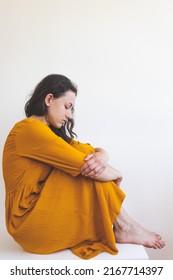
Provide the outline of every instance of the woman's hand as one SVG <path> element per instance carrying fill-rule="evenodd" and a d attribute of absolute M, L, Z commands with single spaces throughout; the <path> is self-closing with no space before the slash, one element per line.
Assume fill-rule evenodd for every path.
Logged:
<path fill-rule="evenodd" d="M 95 178 L 102 173 L 105 169 L 107 165 L 109 157 L 107 152 L 104 150 L 100 148 L 95 148 L 95 152 L 91 154 L 88 154 L 85 158 L 85 162 L 81 169 L 82 175 L 92 178 Z"/>

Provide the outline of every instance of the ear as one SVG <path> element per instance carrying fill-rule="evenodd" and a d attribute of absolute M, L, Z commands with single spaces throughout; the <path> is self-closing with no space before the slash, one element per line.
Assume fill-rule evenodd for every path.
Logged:
<path fill-rule="evenodd" d="M 49 108 L 52 98 L 53 100 L 53 95 L 54 94 L 50 93 L 48 94 L 47 94 L 45 98 L 45 102 L 46 106 L 48 106 Z"/>

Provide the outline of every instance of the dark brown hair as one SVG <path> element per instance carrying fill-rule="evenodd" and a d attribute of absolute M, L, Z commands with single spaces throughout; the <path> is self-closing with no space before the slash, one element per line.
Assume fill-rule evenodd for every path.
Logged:
<path fill-rule="evenodd" d="M 58 98 L 62 96 L 69 90 L 73 91 L 77 96 L 77 87 L 66 77 L 62 75 L 56 74 L 52 74 L 47 76 L 36 86 L 34 91 L 30 98 L 25 105 L 25 113 L 27 117 L 29 117 L 33 115 L 39 116 L 43 116 L 47 114 L 47 107 L 45 103 L 45 98 L 48 93 L 52 93 L 54 97 L 54 98 Z M 65 125 L 58 129 L 52 126 L 50 126 L 51 130 L 57 135 L 61 137 L 67 142 L 69 143 L 74 136 L 75 135 L 76 135 L 73 131 L 74 123 L 74 119 L 69 119 L 66 123 Z"/>

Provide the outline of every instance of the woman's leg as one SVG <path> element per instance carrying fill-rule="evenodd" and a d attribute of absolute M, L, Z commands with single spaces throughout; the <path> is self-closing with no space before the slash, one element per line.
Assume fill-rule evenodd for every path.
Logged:
<path fill-rule="evenodd" d="M 118 243 L 130 243 L 142 245 L 149 248 L 160 249 L 164 247 L 165 243 L 159 235 L 155 233 L 149 231 L 145 229 L 130 217 L 127 213 L 122 207 L 121 211 L 114 224 L 114 232 L 117 244 Z"/>
<path fill-rule="evenodd" d="M 130 243 L 142 245 L 149 248 L 160 249 L 164 247 L 166 243 L 162 240 L 161 236 L 153 232 L 151 232 L 145 229 L 129 216 L 127 212 L 125 211 L 123 207 L 122 206 L 120 213 L 117 218 L 113 226 L 114 233 L 116 240 L 117 243 Z M 117 180 L 116 184 L 120 187 L 121 180 L 119 183 Z"/>

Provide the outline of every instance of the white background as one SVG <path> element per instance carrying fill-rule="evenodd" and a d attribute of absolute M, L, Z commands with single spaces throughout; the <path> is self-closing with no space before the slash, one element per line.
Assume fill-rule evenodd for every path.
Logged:
<path fill-rule="evenodd" d="M 122 172 L 124 179 L 122 187 L 127 196 L 124 206 L 133 217 L 147 228 L 160 233 L 166 241 L 166 248 L 159 251 L 148 249 L 147 252 L 151 259 L 173 259 L 173 171 L 173 133 L 172 129 L 173 111 L 173 15 L 173 2 L 168 0 L 7 0 L 0 0 L 0 86 L 0 143 L 1 155 L 6 136 L 14 123 L 25 117 L 23 108 L 28 96 L 32 91 L 37 83 L 45 76 L 52 73 L 64 74 L 78 84 L 79 92 L 76 104 L 75 120 L 78 140 L 105 148 L 110 153 L 110 163 Z M 2 172 L 0 178 L 0 222 L 4 222 L 4 202 L 5 196 Z"/>

